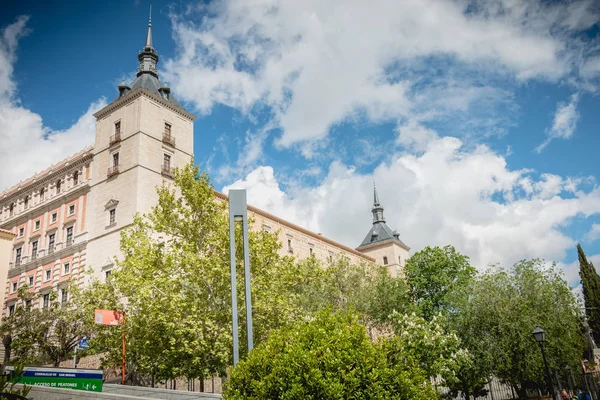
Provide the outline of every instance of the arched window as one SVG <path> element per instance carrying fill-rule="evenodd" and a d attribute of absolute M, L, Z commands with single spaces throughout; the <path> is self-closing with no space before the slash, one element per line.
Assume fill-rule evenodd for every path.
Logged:
<path fill-rule="evenodd" d="M 45 188 L 41 188 L 40 191 L 40 201 L 44 200 L 45 196 Z"/>
<path fill-rule="evenodd" d="M 61 189 L 61 180 L 59 179 L 56 183 L 56 192 L 57 194 L 60 193 Z"/>
<path fill-rule="evenodd" d="M 24 201 L 24 209 L 27 209 L 29 204 L 29 196 L 25 196 Z"/>
<path fill-rule="evenodd" d="M 79 171 L 75 171 L 73 175 L 73 184 L 76 185 L 78 184 Z"/>
<path fill-rule="evenodd" d="M 388 264 L 388 259 L 385 255 L 383 258 L 383 264 L 386 265 Z"/>

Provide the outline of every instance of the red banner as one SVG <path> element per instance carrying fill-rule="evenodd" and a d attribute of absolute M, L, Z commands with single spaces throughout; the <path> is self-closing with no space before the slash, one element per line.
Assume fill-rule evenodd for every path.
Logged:
<path fill-rule="evenodd" d="M 125 313 L 113 310 L 109 310 L 95 309 L 95 323 L 105 325 L 113 325 L 113 326 L 122 324 L 124 321 L 124 314 Z"/>

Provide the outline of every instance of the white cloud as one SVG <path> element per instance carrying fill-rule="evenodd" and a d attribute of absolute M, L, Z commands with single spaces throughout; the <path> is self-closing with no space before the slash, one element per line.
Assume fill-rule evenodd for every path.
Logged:
<path fill-rule="evenodd" d="M 505 95 L 502 99 L 489 95 L 499 89 L 495 78 L 506 78 L 503 83 L 536 79 L 554 82 L 572 73 L 586 43 L 573 39 L 575 33 L 589 27 L 599 20 L 592 0 L 575 1 L 564 4 L 530 1 L 525 2 L 506 0 L 471 2 L 468 11 L 466 2 L 443 0 L 424 1 L 418 0 L 332 1 L 220 0 L 200 9 L 208 13 L 199 24 L 191 23 L 189 14 L 173 17 L 175 37 L 179 45 L 177 57 L 165 63 L 165 74 L 182 99 L 192 102 L 201 112 L 209 112 L 214 104 L 224 104 L 247 113 L 267 106 L 272 121 L 284 130 L 276 143 L 282 146 L 325 138 L 331 126 L 363 117 L 378 122 L 427 115 L 438 117 L 460 111 L 469 111 L 484 95 L 489 99 L 511 101 Z M 495 104 L 485 107 L 492 115 Z M 436 97 L 421 94 L 434 90 Z"/>
<path fill-rule="evenodd" d="M 586 239 L 592 242 L 597 240 L 600 239 L 600 224 L 592 224 L 592 226 L 589 231 L 586 235 Z M 599 266 L 600 268 L 600 264 L 599 262 Z"/>
<path fill-rule="evenodd" d="M 569 103 L 559 103 L 554 117 L 552 128 L 547 131 L 547 139 L 535 149 L 539 153 L 554 139 L 560 138 L 561 139 L 569 139 L 573 134 L 580 116 L 577 110 L 577 106 L 579 99 L 579 93 L 576 93 L 571 96 Z"/>
<path fill-rule="evenodd" d="M 417 152 L 421 152 L 425 150 L 429 142 L 438 139 L 437 133 L 433 130 L 428 128 L 413 120 L 409 120 L 408 122 L 397 127 L 398 135 L 397 142 L 401 145 L 409 149 Z"/>
<path fill-rule="evenodd" d="M 350 246 L 357 246 L 371 226 L 372 181 L 375 179 L 389 226 L 401 232 L 401 239 L 415 252 L 427 245 L 453 245 L 472 258 L 474 264 L 480 268 L 497 262 L 508 265 L 524 258 L 536 257 L 559 261 L 563 260 L 567 250 L 575 246 L 575 241 L 562 231 L 574 217 L 600 214 L 600 188 L 595 185 L 588 190 L 571 179 L 549 174 L 538 176 L 530 170 L 510 170 L 503 156 L 482 145 L 469 151 L 459 139 L 446 137 L 430 141 L 425 151 L 421 155 L 397 154 L 391 161 L 380 164 L 371 175 L 360 175 L 355 169 L 336 162 L 332 163 L 324 180 L 314 187 L 293 185 L 283 192 L 271 166 L 262 166 L 228 187 L 247 188 L 250 203 Z"/>
<path fill-rule="evenodd" d="M 93 143 L 95 132 L 95 119 L 92 114 L 106 104 L 105 100 L 101 99 L 91 104 L 88 109 L 72 126 L 65 130 L 57 131 L 44 126 L 41 116 L 21 106 L 16 94 L 16 86 L 12 74 L 15 61 L 18 41 L 26 32 L 27 17 L 19 17 L 15 23 L 8 26 L 3 29 L 0 36 L 0 144 L 0 158 L 3 162 L 3 172 L 0 176 L 0 191 L 38 172 Z"/>

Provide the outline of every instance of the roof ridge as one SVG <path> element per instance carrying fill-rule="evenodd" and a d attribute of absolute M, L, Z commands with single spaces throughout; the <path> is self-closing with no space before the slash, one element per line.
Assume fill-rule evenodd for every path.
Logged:
<path fill-rule="evenodd" d="M 58 165 L 62 165 L 67 162 L 73 159 L 84 155 L 94 149 L 92 144 L 83 149 L 75 153 L 74 153 L 42 170 L 29 177 L 6 189 L 0 193 L 0 198 L 5 197 L 11 193 L 11 192 L 15 192 L 25 185 L 32 184 L 34 179 L 46 173 L 51 171 Z"/>

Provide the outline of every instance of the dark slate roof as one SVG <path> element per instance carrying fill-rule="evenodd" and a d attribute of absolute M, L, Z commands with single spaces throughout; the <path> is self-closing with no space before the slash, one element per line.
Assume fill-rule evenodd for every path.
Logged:
<path fill-rule="evenodd" d="M 163 95 L 164 94 L 158 90 L 162 85 L 158 78 L 151 74 L 147 73 L 143 73 L 134 80 L 131 85 L 131 92 L 139 88 L 144 88 L 156 94 L 167 101 L 177 106 L 181 107 L 181 106 L 174 96 L 170 93 L 167 99 L 167 97 Z"/>
<path fill-rule="evenodd" d="M 359 247 L 365 246 L 373 243 L 380 242 L 391 239 L 399 240 L 394 236 L 394 232 L 383 222 L 379 222 L 374 224 L 367 235 L 362 242 Z"/>

